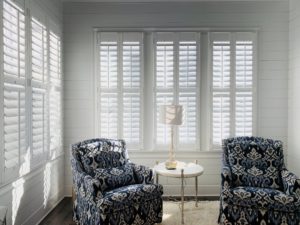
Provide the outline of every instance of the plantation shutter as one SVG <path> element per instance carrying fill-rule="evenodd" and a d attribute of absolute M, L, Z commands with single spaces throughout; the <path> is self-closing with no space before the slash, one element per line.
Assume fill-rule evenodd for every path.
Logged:
<path fill-rule="evenodd" d="M 142 139 L 141 120 L 141 99 L 142 93 L 141 89 L 142 69 L 142 49 L 143 45 L 142 39 L 143 37 L 141 33 L 123 33 L 122 38 L 122 68 L 123 90 L 123 137 L 128 143 L 129 147 L 138 147 Z"/>
<path fill-rule="evenodd" d="M 46 158 L 46 154 L 48 150 L 48 141 L 49 137 L 48 126 L 49 121 L 48 108 L 48 81 L 47 70 L 48 66 L 47 61 L 48 57 L 47 44 L 47 34 L 46 27 L 42 24 L 36 19 L 32 17 L 31 22 L 31 46 L 32 56 L 31 60 L 32 82 L 32 107 L 31 111 L 32 115 L 32 136 L 31 140 L 32 144 L 32 164 L 35 166 L 43 162 Z"/>
<path fill-rule="evenodd" d="M 56 157 L 62 153 L 62 111 L 61 76 L 61 41 L 59 36 L 52 31 L 49 31 L 49 70 L 50 80 L 49 103 L 49 110 L 50 116 L 49 114 L 50 138 L 50 157 L 51 159 Z"/>
<path fill-rule="evenodd" d="M 100 74 L 99 79 L 100 83 L 99 96 L 99 132 L 102 137 L 111 138 L 124 138 L 129 148 L 139 148 L 142 142 L 141 122 L 141 107 L 142 91 L 141 87 L 142 71 L 143 70 L 142 63 L 143 36 L 142 33 L 128 32 L 129 33 L 105 32 L 101 32 L 98 34 L 99 56 L 99 68 Z"/>
<path fill-rule="evenodd" d="M 100 62 L 99 60 L 100 68 L 100 125 L 99 129 L 100 131 L 101 137 L 110 138 L 118 138 L 118 117 L 119 110 L 118 97 L 118 74 L 119 70 L 118 49 L 118 33 L 101 33 L 100 41 Z"/>
<path fill-rule="evenodd" d="M 235 69 L 236 77 L 236 111 L 235 113 L 236 117 L 235 128 L 237 136 L 248 136 L 252 135 L 253 131 L 253 84 L 254 62 L 254 38 L 252 34 L 245 35 L 241 34 L 237 34 L 235 45 L 236 45 L 236 51 L 235 55 L 236 59 L 236 71 Z"/>
<path fill-rule="evenodd" d="M 167 105 L 174 104 L 175 96 L 174 90 L 175 86 L 174 82 L 175 68 L 174 69 L 175 61 L 175 55 L 174 51 L 175 47 L 175 42 L 174 38 L 173 33 L 156 33 L 155 42 L 155 76 L 156 94 L 155 98 L 156 104 L 156 145 L 166 145 L 170 143 L 170 131 L 168 126 L 159 122 L 159 107 L 162 105 Z"/>
<path fill-rule="evenodd" d="M 192 37 L 180 37 L 185 39 L 179 41 L 179 99 L 179 104 L 183 105 L 184 111 L 184 117 L 183 124 L 179 128 L 179 146 L 188 146 L 195 147 L 197 140 L 197 106 L 198 108 L 197 99 L 197 74 L 199 70 L 198 61 L 199 63 L 198 54 L 198 48 L 196 35 L 192 33 Z"/>
<path fill-rule="evenodd" d="M 213 41 L 212 51 L 212 88 L 213 92 L 212 97 L 212 137 L 213 145 L 220 146 L 223 139 L 230 136 L 231 116 L 230 109 L 231 111 L 231 100 L 230 96 L 231 80 L 231 47 L 230 38 L 229 34 L 222 34 L 222 33 L 213 37 L 216 37 Z"/>
<path fill-rule="evenodd" d="M 253 86 L 254 74 L 254 39 L 255 33 L 212 33 L 211 38 L 212 36 L 212 142 L 213 146 L 220 147 L 223 139 L 233 136 L 251 136 L 253 133 L 253 100 L 254 90 Z"/>
<path fill-rule="evenodd" d="M 26 136 L 25 99 L 25 18 L 23 10 L 9 2 L 3 0 L 3 79 L 4 83 L 3 94 L 4 125 L 3 123 L 4 133 L 4 181 L 7 181 L 19 175 L 18 172 L 20 166 L 24 159 L 24 155 L 27 147 Z"/>

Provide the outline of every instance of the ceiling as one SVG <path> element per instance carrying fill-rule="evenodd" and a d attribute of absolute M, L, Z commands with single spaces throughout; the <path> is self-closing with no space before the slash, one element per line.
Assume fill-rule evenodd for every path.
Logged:
<path fill-rule="evenodd" d="M 287 1 L 289 0 L 60 0 L 63 2 L 101 2 L 120 2 L 118 3 L 127 2 L 267 2 L 265 1 L 270 2 Z"/>

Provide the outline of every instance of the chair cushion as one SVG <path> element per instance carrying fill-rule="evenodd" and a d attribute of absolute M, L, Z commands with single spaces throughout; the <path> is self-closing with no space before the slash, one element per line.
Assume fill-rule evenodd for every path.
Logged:
<path fill-rule="evenodd" d="M 244 187 L 240 186 L 235 188 L 229 189 L 228 194 L 226 192 L 227 198 L 223 198 L 226 202 L 233 205 L 237 205 L 245 207 L 256 207 L 276 210 L 290 212 L 297 210 L 299 210 L 300 204 L 300 199 L 296 198 L 296 196 L 292 195 L 287 195 L 283 192 L 278 190 L 267 188 L 248 187 Z"/>
<path fill-rule="evenodd" d="M 101 200 L 100 207 L 101 212 L 106 214 L 115 211 L 121 210 L 129 206 L 137 206 L 143 204 L 151 204 L 147 202 L 156 198 L 160 198 L 163 193 L 163 189 L 161 185 L 153 184 L 133 184 L 135 185 L 130 185 L 122 187 L 106 192 Z"/>
<path fill-rule="evenodd" d="M 133 184 L 135 183 L 133 167 L 129 164 L 125 164 L 125 165 L 119 167 L 107 168 L 98 168 L 94 170 L 94 178 L 98 179 L 100 182 L 100 188 L 102 192 L 124 186 L 128 185 Z"/>
<path fill-rule="evenodd" d="M 104 168 L 119 167 L 124 165 L 127 161 L 126 153 L 124 145 L 126 145 L 122 141 L 116 140 L 115 141 L 106 139 L 108 140 L 102 141 L 98 141 L 90 143 L 80 146 L 80 158 L 83 165 L 85 171 L 90 175 L 94 175 L 94 170 L 98 168 Z"/>
<path fill-rule="evenodd" d="M 282 190 L 283 188 L 280 172 L 283 166 L 282 143 L 279 141 L 274 141 L 270 139 L 259 138 L 251 137 L 240 137 L 231 139 L 231 142 L 227 143 L 228 158 L 228 162 L 230 166 L 232 171 L 233 183 L 236 186 L 248 186 L 264 188 L 272 188 Z"/>

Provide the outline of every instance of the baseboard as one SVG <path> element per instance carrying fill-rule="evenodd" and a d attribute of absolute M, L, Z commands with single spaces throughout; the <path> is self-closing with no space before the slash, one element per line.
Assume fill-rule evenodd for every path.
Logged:
<path fill-rule="evenodd" d="M 40 224 L 42 220 L 46 218 L 50 212 L 54 210 L 57 205 L 66 197 L 64 196 L 62 196 L 51 208 L 47 211 L 43 217 L 39 220 L 38 221 L 36 224 L 36 225 Z M 34 217 L 43 207 L 43 205 L 37 209 L 29 218 L 27 218 L 23 224 L 24 225 L 26 225 L 30 219 Z"/>

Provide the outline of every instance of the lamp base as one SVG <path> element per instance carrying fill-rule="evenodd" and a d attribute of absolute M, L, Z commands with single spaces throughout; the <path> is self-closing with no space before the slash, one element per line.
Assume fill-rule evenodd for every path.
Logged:
<path fill-rule="evenodd" d="M 177 166 L 177 161 L 174 160 L 172 161 L 169 160 L 165 162 L 165 165 L 166 169 L 171 170 L 175 170 Z"/>

